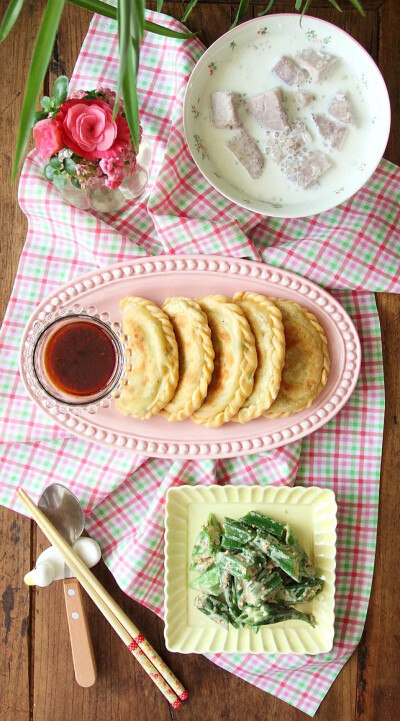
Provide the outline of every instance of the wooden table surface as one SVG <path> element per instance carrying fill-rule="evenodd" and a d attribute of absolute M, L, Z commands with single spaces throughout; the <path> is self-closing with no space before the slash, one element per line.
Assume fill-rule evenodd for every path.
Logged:
<path fill-rule="evenodd" d="M 164 721 L 205 720 L 218 721 L 301 721 L 306 715 L 222 670 L 200 655 L 171 654 L 165 650 L 162 621 L 122 593 L 102 563 L 95 573 L 191 692 L 190 699 L 174 712 L 86 596 L 85 600 L 99 673 L 95 686 L 83 690 L 74 680 L 61 585 L 56 583 L 45 589 L 27 589 L 22 580 L 47 542 L 28 519 L 0 508 L 0 591 L 2 596 L 0 631 L 0 721 Z M 382 330 L 386 392 L 386 412 L 382 466 L 377 554 L 371 599 L 365 628 L 360 644 L 336 680 L 317 713 L 318 721 L 394 721 L 400 716 L 400 591 L 399 574 L 400 548 L 399 500 L 400 442 L 397 427 L 400 405 L 398 320 L 400 316 L 400 297 L 381 293 L 377 297 Z M 26 2 L 16 28 L 0 48 L 0 99 L 1 255 L 0 312 L 4 315 L 26 235 L 26 220 L 17 203 L 17 185 L 11 186 L 9 180 L 22 94 L 32 49 L 45 1 Z M 384 157 L 400 165 L 400 56 L 399 43 L 400 5 L 399 0 L 363 0 L 367 15 L 364 19 L 344 0 L 341 4 L 345 11 L 340 15 L 327 0 L 314 0 L 310 13 L 336 24 L 356 38 L 377 62 L 386 81 L 392 105 L 392 131 Z M 47 81 L 51 88 L 56 76 L 71 73 L 92 14 L 67 3 L 55 45 Z M 199 33 L 206 46 L 227 30 L 237 10 L 237 4 L 202 0 L 189 18 L 188 26 Z M 179 2 L 166 2 L 164 12 L 181 19 L 184 6 Z M 292 11 L 295 0 L 276 0 L 275 11 Z M 252 2 L 247 18 L 255 16 L 264 6 Z"/>

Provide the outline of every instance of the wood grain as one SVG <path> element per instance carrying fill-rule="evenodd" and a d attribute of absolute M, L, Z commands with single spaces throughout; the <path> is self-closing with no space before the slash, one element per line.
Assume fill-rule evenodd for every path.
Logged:
<path fill-rule="evenodd" d="M 9 721 L 156 721 L 236 721 L 239 717 L 253 721 L 303 721 L 304 714 L 217 667 L 202 656 L 173 654 L 166 651 L 163 640 L 163 624 L 157 617 L 127 597 L 119 588 L 103 564 L 94 569 L 98 577 L 190 691 L 189 700 L 173 712 L 85 594 L 84 598 L 98 667 L 98 679 L 92 688 L 84 689 L 75 684 L 61 584 L 56 583 L 46 589 L 27 589 L 22 577 L 47 543 L 28 520 L 0 508 L 0 574 L 2 594 L 0 652 L 0 720 Z M 398 681 L 400 650 L 398 626 L 400 599 L 398 575 L 400 542 L 398 481 L 400 468 L 400 393 L 398 377 L 400 297 L 381 293 L 377 298 L 382 330 L 386 392 L 386 415 L 382 468 L 378 545 L 373 586 L 367 621 L 361 643 L 336 680 L 316 715 L 318 721 L 394 721 L 399 716 L 400 688 Z M 0 48 L 1 85 L 0 120 L 1 223 L 0 314 L 6 309 L 26 233 L 26 221 L 17 204 L 16 186 L 9 186 L 9 179 L 23 89 L 31 51 L 46 0 L 25 4 L 17 28 Z M 398 38 L 400 7 L 398 0 L 365 0 L 366 17 L 362 19 L 347 1 L 340 4 L 346 10 L 340 18 L 327 0 L 314 0 L 310 13 L 336 23 L 356 38 L 376 59 L 383 73 L 392 102 L 392 129 L 385 156 L 400 165 L 400 83 L 399 78 L 400 54 Z M 60 72 L 70 76 L 91 16 L 85 11 L 67 4 L 64 12 L 45 89 L 49 89 Z M 237 11 L 238 4 L 202 0 L 186 23 L 207 46 L 227 30 Z M 185 9 L 181 2 L 164 3 L 163 12 L 181 18 Z M 293 0 L 277 0 L 273 12 L 286 11 L 293 8 Z M 251 0 L 248 18 L 259 12 L 266 6 Z"/>

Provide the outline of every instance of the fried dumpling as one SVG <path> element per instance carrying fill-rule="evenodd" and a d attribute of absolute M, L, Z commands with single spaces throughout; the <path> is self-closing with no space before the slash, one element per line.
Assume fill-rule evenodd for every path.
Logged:
<path fill-rule="evenodd" d="M 281 313 L 277 306 L 264 296 L 260 294 L 251 292 L 240 292 L 235 294 L 233 300 L 243 311 L 248 321 L 255 339 L 258 363 L 254 378 L 254 386 L 251 393 L 244 402 L 238 413 L 232 420 L 243 423 L 261 416 L 263 412 L 269 408 L 277 396 L 280 387 L 282 370 L 285 358 L 285 339 Z"/>
<path fill-rule="evenodd" d="M 214 351 L 211 339 L 211 331 L 207 321 L 207 317 L 196 301 L 183 297 L 173 297 L 166 300 L 161 308 L 167 315 L 173 327 L 178 346 L 179 362 L 179 379 L 174 396 L 160 413 L 170 421 L 182 420 L 190 416 L 202 403 L 206 395 L 214 366 Z"/>
<path fill-rule="evenodd" d="M 206 314 L 211 331 L 211 338 L 215 353 L 214 364 L 214 369 L 205 400 L 198 410 L 193 413 L 191 417 L 193 421 L 211 428 L 217 427 L 233 418 L 253 389 L 255 370 L 257 366 L 257 356 L 254 337 L 243 312 L 239 306 L 229 301 L 224 295 L 211 295 L 197 300 L 199 305 Z"/>
<path fill-rule="evenodd" d="M 277 397 L 271 406 L 263 415 L 268 418 L 284 417 L 309 407 L 325 386 L 329 374 L 330 364 L 326 336 L 314 315 L 294 302 L 280 299 L 271 299 L 281 312 L 285 336 L 285 360 L 280 389 Z"/>
<path fill-rule="evenodd" d="M 172 326 L 166 313 L 151 301 L 140 297 L 127 297 L 119 303 L 123 309 L 123 330 L 129 339 L 129 346 L 132 352 L 132 369 L 128 375 L 128 384 L 122 388 L 121 395 L 115 402 L 117 408 L 122 414 L 142 419 L 147 419 L 154 415 L 169 402 L 175 391 L 178 381 L 179 368 L 177 344 Z"/>

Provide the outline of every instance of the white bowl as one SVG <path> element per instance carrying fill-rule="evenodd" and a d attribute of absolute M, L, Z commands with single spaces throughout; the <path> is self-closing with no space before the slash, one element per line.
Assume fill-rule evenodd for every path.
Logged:
<path fill-rule="evenodd" d="M 323 20 L 307 16 L 300 21 L 300 16 L 287 13 L 258 18 L 238 26 L 221 37 L 205 52 L 195 67 L 189 80 L 184 101 L 184 128 L 187 142 L 194 160 L 202 174 L 220 193 L 240 206 L 263 215 L 288 218 L 308 216 L 328 210 L 344 202 L 363 186 L 379 164 L 385 150 L 390 128 L 390 105 L 387 90 L 380 71 L 366 50 L 343 30 Z M 282 87 L 291 122 L 296 119 L 304 121 L 313 137 L 311 148 L 325 150 L 333 166 L 322 175 L 319 183 L 307 189 L 293 188 L 271 157 L 267 155 L 264 169 L 259 179 L 253 180 L 224 144 L 235 133 L 235 129 L 217 129 L 211 125 L 209 95 L 216 90 L 230 90 L 250 98 L 275 87 Z M 286 85 L 270 71 L 283 54 L 295 58 L 296 51 L 309 48 L 336 56 L 339 60 L 319 83 L 308 81 L 299 88 Z M 330 99 L 337 91 L 348 92 L 357 125 L 349 128 L 341 149 L 332 151 L 323 147 L 311 116 L 315 112 L 327 112 Z M 243 102 L 239 110 L 241 123 L 264 151 L 266 131 L 246 112 Z M 300 110 L 293 93 L 299 89 L 315 93 L 317 100 Z"/>

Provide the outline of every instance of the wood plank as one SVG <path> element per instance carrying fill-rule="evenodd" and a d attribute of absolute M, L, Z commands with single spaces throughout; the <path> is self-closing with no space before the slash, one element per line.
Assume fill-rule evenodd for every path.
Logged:
<path fill-rule="evenodd" d="M 33 721 L 72 721 L 77 718 L 86 721 L 125 721 L 129 719 L 133 721 L 170 721 L 169 705 L 84 591 L 83 596 L 98 669 L 98 677 L 94 687 L 82 688 L 75 682 L 73 670 L 62 584 L 55 582 L 49 588 L 35 589 L 35 605 L 34 694 Z M 93 571 L 121 607 L 134 621 L 151 644 L 159 651 L 159 633 L 155 615 L 131 599 L 121 591 L 104 564 L 100 563 Z M 38 532 L 37 555 L 49 545 L 43 534 Z M 169 665 L 178 673 L 174 660 Z"/>
<path fill-rule="evenodd" d="M 398 379 L 398 365 L 395 361 L 400 351 L 400 340 L 398 330 L 398 323 L 400 315 L 400 295 L 378 294 L 378 306 L 382 330 L 386 397 L 386 409 L 381 481 L 377 552 L 372 591 L 365 630 L 358 652 L 358 662 L 357 721 L 390 721 L 397 718 L 400 705 L 400 685 L 398 681 L 398 673 L 400 657 L 398 632 L 396 620 L 400 617 L 400 600 L 398 576 L 400 557 L 400 527 L 399 523 L 400 503 L 398 484 L 400 473 L 399 433 L 400 415 L 400 389 Z"/>
<path fill-rule="evenodd" d="M 393 575 L 393 569 L 398 568 L 400 557 L 400 527 L 398 521 L 400 509 L 399 495 L 397 490 L 400 466 L 398 424 L 400 417 L 400 390 L 396 360 L 399 351 L 398 320 L 400 316 L 400 299 L 399 295 L 377 294 L 377 304 L 381 325 L 386 395 L 385 426 L 382 461 L 379 520 L 378 527 L 377 550 L 372 590 L 365 629 L 358 650 L 358 677 L 356 703 L 356 721 L 387 721 L 397 717 L 400 703 L 400 687 L 395 669 L 399 668 L 400 656 L 398 636 L 393 626 L 393 619 L 398 618 L 400 613 L 399 586 Z M 400 164 L 400 145 L 398 140 L 400 128 L 400 85 L 398 71 L 400 52 L 397 34 L 393 32 L 393 27 L 398 27 L 400 16 L 399 5 L 388 1 L 379 11 L 378 63 L 387 85 L 392 107 L 392 127 L 385 155 L 390 161 Z"/>
<path fill-rule="evenodd" d="M 378 17 L 379 27 L 378 59 L 379 67 L 383 75 L 388 89 L 391 105 L 392 114 L 391 123 L 391 130 L 387 147 L 385 153 L 385 157 L 400 166 L 400 75 L 399 71 L 400 63 L 400 46 L 398 33 L 398 29 L 400 25 L 400 4 L 395 0 L 389 0 L 381 9 Z"/>
<path fill-rule="evenodd" d="M 2 721 L 28 721 L 30 712 L 30 670 L 32 631 L 30 620 L 30 591 L 23 581 L 24 574 L 30 569 L 31 560 L 30 551 L 31 521 L 4 508 L 0 508 L 0 586 L 1 592 L 0 621 L 0 717 Z"/>

